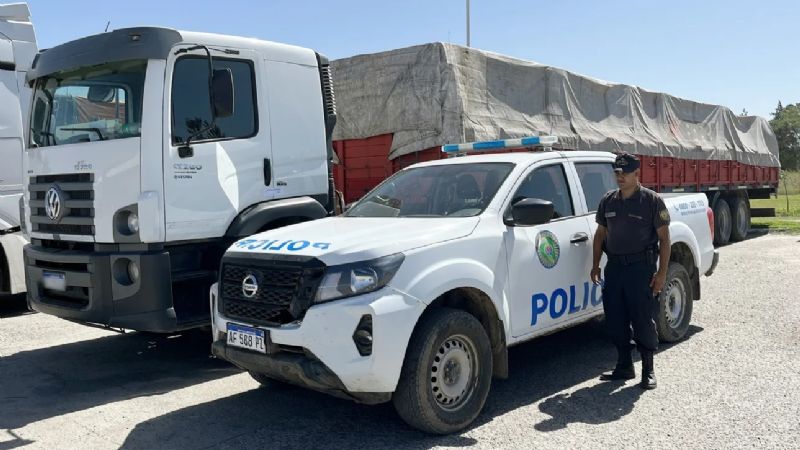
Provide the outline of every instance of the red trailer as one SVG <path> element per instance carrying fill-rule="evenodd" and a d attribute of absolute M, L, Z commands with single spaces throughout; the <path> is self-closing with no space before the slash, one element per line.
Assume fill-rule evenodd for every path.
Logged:
<path fill-rule="evenodd" d="M 715 213 L 715 244 L 744 239 L 751 225 L 749 199 L 766 198 L 777 191 L 779 170 L 777 143 L 767 121 L 758 117 L 738 117 L 724 107 L 693 102 L 631 86 L 608 83 L 550 67 L 449 44 L 429 44 L 420 46 L 333 61 L 339 116 L 333 144 L 340 162 L 334 170 L 335 183 L 347 203 L 355 201 L 394 172 L 418 162 L 445 158 L 441 144 L 512 138 L 543 134 L 557 136 L 562 150 L 597 150 L 638 154 L 642 162 L 642 184 L 659 192 L 705 192 Z"/>

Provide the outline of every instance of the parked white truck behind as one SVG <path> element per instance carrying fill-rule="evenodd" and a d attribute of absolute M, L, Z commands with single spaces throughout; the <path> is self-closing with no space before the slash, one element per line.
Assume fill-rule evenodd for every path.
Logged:
<path fill-rule="evenodd" d="M 28 7 L 25 3 L 0 5 L 0 157 L 3 161 L 0 165 L 0 294 L 15 294 L 25 291 L 23 248 L 27 241 L 20 230 L 20 201 L 23 189 L 22 174 L 22 160 L 31 90 L 25 85 L 25 77 L 37 52 L 36 38 Z"/>
<path fill-rule="evenodd" d="M 369 404 L 392 401 L 401 417 L 413 426 L 432 433 L 448 433 L 467 427 L 482 410 L 493 377 L 508 377 L 507 347 L 586 321 L 602 313 L 602 288 L 589 281 L 595 225 L 594 212 L 603 194 L 617 186 L 610 152 L 544 152 L 465 156 L 418 164 L 396 173 L 352 206 L 345 215 L 268 231 L 236 242 L 223 257 L 219 282 L 211 290 L 213 354 L 249 371 L 257 381 L 282 380 Z M 700 276 L 712 273 L 718 258 L 712 244 L 713 217 L 703 194 L 668 196 L 665 201 L 671 213 L 672 255 L 657 319 L 659 337 L 666 342 L 684 338 L 690 323 L 693 301 L 700 299 Z M 478 147 L 536 145 L 539 137 L 485 144 L 454 146 L 454 150 Z"/>
<path fill-rule="evenodd" d="M 31 243 L 24 251 L 29 304 L 36 310 L 83 323 L 147 331 L 168 332 L 209 323 L 208 290 L 216 278 L 221 256 L 232 242 L 259 231 L 326 216 L 334 211 L 330 169 L 335 109 L 328 60 L 313 50 L 253 39 L 157 28 L 129 28 L 91 36 L 57 46 L 38 55 L 27 79 L 34 88 L 29 143 L 24 157 L 25 211 Z"/>

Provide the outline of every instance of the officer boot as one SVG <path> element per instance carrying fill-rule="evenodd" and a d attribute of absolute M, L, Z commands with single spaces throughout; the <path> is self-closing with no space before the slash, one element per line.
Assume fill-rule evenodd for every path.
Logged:
<path fill-rule="evenodd" d="M 631 351 L 629 348 L 625 348 L 617 347 L 618 359 L 615 369 L 611 372 L 602 374 L 600 379 L 604 381 L 619 380 L 627 380 L 635 378 L 635 372 L 632 360 Z"/>
<path fill-rule="evenodd" d="M 654 371 L 653 351 L 641 351 L 642 367 L 642 377 L 640 387 L 644 389 L 655 389 L 657 385 L 656 377 Z"/>

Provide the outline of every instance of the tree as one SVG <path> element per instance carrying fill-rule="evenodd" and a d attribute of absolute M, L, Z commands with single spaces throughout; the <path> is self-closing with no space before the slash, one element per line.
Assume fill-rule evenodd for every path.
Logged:
<path fill-rule="evenodd" d="M 800 103 L 796 104 L 790 104 L 785 107 L 779 102 L 770 124 L 776 136 L 779 148 L 781 165 L 783 170 L 796 170 L 800 169 Z"/>
<path fill-rule="evenodd" d="M 744 108 L 743 107 L 741 114 L 740 112 L 740 116 L 745 117 L 743 116 L 748 116 L 750 115 L 748 111 Z"/>

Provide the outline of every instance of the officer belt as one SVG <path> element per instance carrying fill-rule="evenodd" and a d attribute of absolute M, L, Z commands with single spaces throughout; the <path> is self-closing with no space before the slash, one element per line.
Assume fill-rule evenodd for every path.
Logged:
<path fill-rule="evenodd" d="M 646 250 L 638 253 L 619 255 L 615 255 L 607 254 L 608 262 L 611 262 L 624 265 L 630 265 L 641 262 L 647 261 L 648 255 L 652 250 Z"/>

